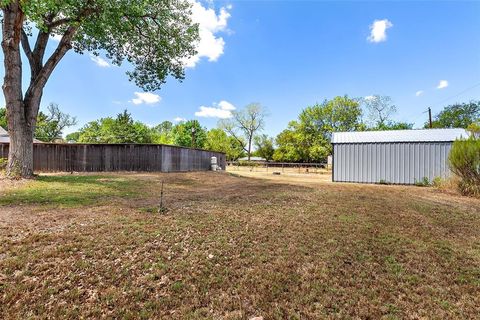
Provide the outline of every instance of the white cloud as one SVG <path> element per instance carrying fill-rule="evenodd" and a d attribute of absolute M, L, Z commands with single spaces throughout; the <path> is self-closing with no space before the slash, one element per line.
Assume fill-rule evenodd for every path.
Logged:
<path fill-rule="evenodd" d="M 421 96 L 422 94 L 423 96 L 424 91 L 422 90 L 420 90 L 416 92 L 415 95 L 417 97 Z"/>
<path fill-rule="evenodd" d="M 186 121 L 186 119 L 181 117 L 177 117 L 172 120 L 175 122 L 182 122 Z"/>
<path fill-rule="evenodd" d="M 223 100 L 219 102 L 218 105 L 222 110 L 226 110 L 231 111 L 236 109 L 234 105 L 228 102 L 228 101 Z"/>
<path fill-rule="evenodd" d="M 219 104 L 214 103 L 212 107 L 202 106 L 200 106 L 199 111 L 195 112 L 195 116 L 199 117 L 216 118 L 224 119 L 231 118 L 232 116 L 232 111 L 236 109 L 234 105 L 224 100 L 223 100 L 218 103 Z"/>
<path fill-rule="evenodd" d="M 370 101 L 370 100 L 374 100 L 375 98 L 375 96 L 371 95 L 367 96 L 365 96 L 364 99 Z"/>
<path fill-rule="evenodd" d="M 440 80 L 439 85 L 438 83 L 437 89 L 443 89 L 447 87 L 448 87 L 449 84 L 447 80 Z"/>
<path fill-rule="evenodd" d="M 160 102 L 161 98 L 159 95 L 148 92 L 134 92 L 136 98 L 133 98 L 131 101 L 133 104 L 138 105 L 143 103 L 148 104 L 153 104 L 159 102 Z"/>
<path fill-rule="evenodd" d="M 366 39 L 370 42 L 377 43 L 382 42 L 387 40 L 387 37 L 386 33 L 387 29 L 393 27 L 393 25 L 388 19 L 385 19 L 381 20 L 375 20 L 370 26 L 371 33 L 370 34 Z"/>
<path fill-rule="evenodd" d="M 98 65 L 96 66 L 103 67 L 109 67 L 111 66 L 106 60 L 99 56 L 96 56 L 92 54 L 90 54 L 90 59 Z"/>
<path fill-rule="evenodd" d="M 218 15 L 214 8 L 206 8 L 198 1 L 190 0 L 192 7 L 192 21 L 199 24 L 199 30 L 200 40 L 197 45 L 197 54 L 186 61 L 186 67 L 194 67 L 203 57 L 208 58 L 209 61 L 217 61 L 224 51 L 225 42 L 223 38 L 218 36 L 217 33 L 227 31 L 227 23 L 231 15 L 229 11 L 233 7 L 230 5 L 221 8 Z"/>

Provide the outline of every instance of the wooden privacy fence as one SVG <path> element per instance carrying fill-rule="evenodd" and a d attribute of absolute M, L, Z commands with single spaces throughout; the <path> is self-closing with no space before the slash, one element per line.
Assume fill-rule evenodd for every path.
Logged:
<path fill-rule="evenodd" d="M 70 144 L 36 143 L 33 150 L 34 160 L 34 171 L 47 172 L 56 172 L 60 171 L 69 172 L 128 171 L 174 172 L 185 171 L 205 171 L 211 169 L 211 157 L 215 156 L 220 167 L 225 170 L 226 158 L 224 153 L 166 145 L 148 144 Z M 8 158 L 9 143 L 0 143 L 0 158 Z"/>

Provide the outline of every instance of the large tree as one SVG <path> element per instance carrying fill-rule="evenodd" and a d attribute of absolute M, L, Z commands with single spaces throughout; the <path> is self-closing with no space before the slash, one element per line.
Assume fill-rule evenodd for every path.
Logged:
<path fill-rule="evenodd" d="M 120 65 L 125 59 L 133 66 L 133 70 L 128 72 L 129 77 L 140 87 L 148 91 L 159 89 L 169 75 L 179 79 L 183 79 L 185 61 L 195 53 L 195 46 L 199 36 L 198 26 L 191 21 L 190 4 L 187 0 L 30 0 L 5 0 L 0 3 L 2 18 L 2 45 L 5 74 L 3 88 L 7 108 L 8 126 L 11 141 L 7 171 L 8 176 L 32 177 L 33 173 L 33 134 L 44 88 L 53 71 L 68 51 L 72 49 L 79 53 L 87 51 L 97 54 L 103 49 L 114 64 Z M 30 70 L 29 81 L 22 80 L 22 49 Z M 60 38 L 51 56 L 46 56 L 47 45 L 52 36 Z M 27 89 L 23 90 L 22 83 L 27 83 Z M 36 38 L 32 45 L 29 40 Z"/>
<path fill-rule="evenodd" d="M 467 128 L 473 123 L 480 122 L 480 101 L 472 101 L 468 103 L 457 103 L 446 107 L 435 116 L 432 122 L 432 128 Z M 425 123 L 425 128 L 429 127 L 429 123 Z"/>
<path fill-rule="evenodd" d="M 313 162 L 324 161 L 331 152 L 331 137 L 333 132 L 346 131 L 365 130 L 365 125 L 361 122 L 362 111 L 358 99 L 353 99 L 346 96 L 338 96 L 331 100 L 325 100 L 322 104 L 318 104 L 306 108 L 301 112 L 297 121 L 291 121 L 288 128 L 278 135 L 276 141 L 278 147 L 273 157 L 277 161 L 290 161 Z"/>
<path fill-rule="evenodd" d="M 219 127 L 224 130 L 230 135 L 235 138 L 245 151 L 247 154 L 249 161 L 252 153 L 252 146 L 253 140 L 257 133 L 263 129 L 265 124 L 266 110 L 258 103 L 251 103 L 241 110 L 232 112 L 232 118 L 224 119 L 219 122 Z"/>
<path fill-rule="evenodd" d="M 380 128 L 389 128 L 388 124 L 392 122 L 391 118 L 397 111 L 396 107 L 393 103 L 391 97 L 387 96 L 373 95 L 363 99 L 363 103 L 365 106 L 367 112 L 367 116 L 371 127 L 377 128 L 384 130 Z"/>

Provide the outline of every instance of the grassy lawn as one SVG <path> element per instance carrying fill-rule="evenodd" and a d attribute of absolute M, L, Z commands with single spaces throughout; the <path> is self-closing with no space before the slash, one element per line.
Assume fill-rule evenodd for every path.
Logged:
<path fill-rule="evenodd" d="M 284 176 L 274 179 L 245 177 L 223 173 L 49 175 L 16 186 L 0 180 L 0 318 L 80 318 L 247 319 L 260 315 L 267 319 L 401 319 L 405 318 L 462 319 L 477 319 L 480 305 L 480 201 L 442 193 L 431 188 L 328 183 L 328 179 L 289 179 Z M 166 214 L 153 213 L 158 206 L 162 179 L 165 183 Z"/>

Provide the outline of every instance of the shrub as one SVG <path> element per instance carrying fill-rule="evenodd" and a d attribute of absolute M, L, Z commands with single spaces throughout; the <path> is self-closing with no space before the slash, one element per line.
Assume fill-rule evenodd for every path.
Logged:
<path fill-rule="evenodd" d="M 7 163 L 7 159 L 5 158 L 0 158 L 0 171 L 2 171 L 6 169 Z"/>
<path fill-rule="evenodd" d="M 432 184 L 434 187 L 438 188 L 442 187 L 445 183 L 443 179 L 442 178 L 437 176 L 433 179 Z"/>
<path fill-rule="evenodd" d="M 458 185 L 460 192 L 464 195 L 480 196 L 480 139 L 471 138 L 466 140 L 458 140 L 454 142 L 449 157 L 449 163 L 451 171 L 460 178 Z"/>
<path fill-rule="evenodd" d="M 431 184 L 428 177 L 423 177 L 422 179 L 418 181 L 417 182 L 416 178 L 414 183 L 416 186 L 425 187 L 430 186 Z"/>

